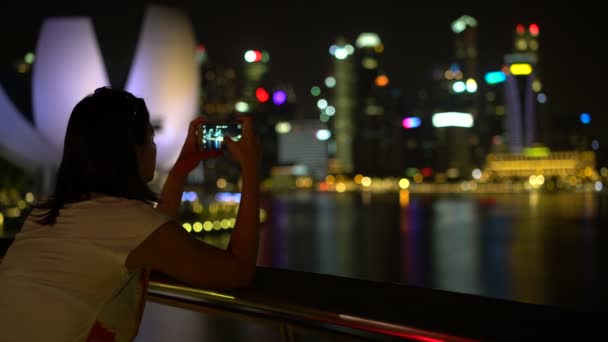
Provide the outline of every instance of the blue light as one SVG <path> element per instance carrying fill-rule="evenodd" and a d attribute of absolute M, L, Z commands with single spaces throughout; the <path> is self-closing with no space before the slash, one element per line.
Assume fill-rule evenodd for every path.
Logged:
<path fill-rule="evenodd" d="M 489 72 L 485 74 L 485 79 L 486 83 L 491 84 L 496 84 L 504 82 L 506 80 L 506 76 L 504 72 L 500 71 L 497 71 L 493 72 Z"/>
<path fill-rule="evenodd" d="M 598 150 L 600 148 L 600 144 L 598 140 L 593 140 L 591 144 L 592 149 L 594 150 Z"/>
<path fill-rule="evenodd" d="M 591 118 L 590 114 L 586 113 L 582 113 L 580 116 L 580 122 L 586 125 L 590 123 L 591 122 Z"/>
<path fill-rule="evenodd" d="M 239 193 L 220 192 L 215 195 L 215 199 L 219 202 L 226 203 L 240 203 L 241 195 L 240 193 Z"/>
<path fill-rule="evenodd" d="M 276 106 L 283 104 L 286 101 L 287 95 L 284 91 L 280 90 L 277 91 L 273 93 L 273 101 Z"/>

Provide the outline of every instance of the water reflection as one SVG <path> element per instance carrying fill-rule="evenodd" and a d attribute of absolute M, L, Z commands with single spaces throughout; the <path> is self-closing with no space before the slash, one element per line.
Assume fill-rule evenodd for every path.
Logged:
<path fill-rule="evenodd" d="M 276 195 L 269 200 L 269 221 L 262 231 L 259 265 L 405 284 L 528 302 L 586 308 L 597 307 L 606 302 L 606 294 L 600 291 L 605 280 L 608 243 L 603 227 L 607 210 L 606 199 L 601 194 L 579 193 L 548 194 L 537 192 L 519 194 L 438 196 L 411 194 L 404 190 L 400 193 L 387 194 L 357 193 L 293 193 Z"/>

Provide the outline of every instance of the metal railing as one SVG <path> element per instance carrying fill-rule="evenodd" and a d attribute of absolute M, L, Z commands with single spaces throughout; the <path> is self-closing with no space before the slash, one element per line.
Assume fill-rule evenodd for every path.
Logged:
<path fill-rule="evenodd" d="M 399 340 L 433 342 L 452 341 L 578 340 L 582 337 L 603 335 L 603 326 L 608 316 L 597 313 L 584 313 L 562 308 L 510 301 L 486 297 L 404 285 L 393 283 L 378 282 L 296 271 L 258 267 L 252 283 L 246 288 L 228 291 L 223 291 L 194 288 L 157 272 L 152 272 L 148 292 L 148 301 L 221 317 L 226 317 L 245 322 L 257 322 L 279 329 L 282 341 L 296 341 L 296 332 L 304 331 L 318 335 L 329 336 L 330 340 Z M 0 241 L 0 260 L 9 244 L 5 241 Z"/>

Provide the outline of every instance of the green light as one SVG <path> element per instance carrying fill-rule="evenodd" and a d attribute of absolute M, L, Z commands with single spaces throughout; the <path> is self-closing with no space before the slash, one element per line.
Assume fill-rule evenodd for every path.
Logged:
<path fill-rule="evenodd" d="M 319 96 L 321 94 L 321 90 L 320 87 L 316 86 L 313 86 L 310 91 L 313 96 Z"/>
<path fill-rule="evenodd" d="M 549 148 L 545 147 L 531 147 L 529 148 L 524 148 L 523 151 L 523 155 L 527 157 L 536 158 L 541 158 L 549 156 L 550 150 Z"/>
<path fill-rule="evenodd" d="M 33 53 L 30 52 L 25 55 L 24 60 L 27 64 L 32 64 L 34 61 L 35 57 L 34 53 Z"/>

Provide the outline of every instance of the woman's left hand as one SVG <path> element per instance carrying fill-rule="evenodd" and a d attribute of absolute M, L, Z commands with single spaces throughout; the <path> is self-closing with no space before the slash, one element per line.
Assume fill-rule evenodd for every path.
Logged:
<path fill-rule="evenodd" d="M 201 150 L 198 145 L 197 127 L 201 124 L 205 122 L 205 118 L 199 117 L 190 122 L 188 130 L 188 134 L 181 151 L 172 171 L 185 175 L 192 171 L 200 162 L 202 160 L 212 158 L 216 158 L 223 155 L 222 150 Z"/>

